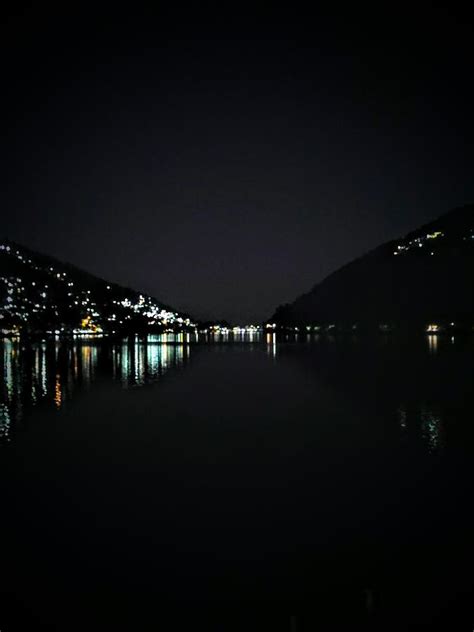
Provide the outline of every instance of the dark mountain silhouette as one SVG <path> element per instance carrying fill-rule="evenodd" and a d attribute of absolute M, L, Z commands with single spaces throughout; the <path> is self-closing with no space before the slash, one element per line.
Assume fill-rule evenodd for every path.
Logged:
<path fill-rule="evenodd" d="M 8 240 L 0 243 L 0 330 L 9 331 L 13 330 L 28 333 L 50 332 L 81 333 L 139 333 L 147 331 L 182 330 L 193 325 L 188 315 L 181 313 L 148 295 L 99 278 L 72 265 L 30 250 Z"/>
<path fill-rule="evenodd" d="M 292 303 L 280 306 L 269 321 L 282 325 L 316 325 L 349 328 L 355 327 L 410 328 L 436 323 L 445 326 L 453 322 L 460 326 L 472 328 L 474 320 L 474 205 L 468 205 L 453 210 L 399 239 L 383 244 L 372 251 L 340 268 Z"/>

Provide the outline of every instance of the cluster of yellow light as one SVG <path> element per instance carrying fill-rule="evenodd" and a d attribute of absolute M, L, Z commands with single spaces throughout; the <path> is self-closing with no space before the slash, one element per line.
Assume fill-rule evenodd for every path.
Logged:
<path fill-rule="evenodd" d="M 437 324 L 429 324 L 427 328 L 427 332 L 434 333 L 438 332 L 440 330 L 440 326 Z"/>
<path fill-rule="evenodd" d="M 102 328 L 93 322 L 91 316 L 87 316 L 81 320 L 81 329 L 93 334 L 100 333 L 102 332 Z"/>

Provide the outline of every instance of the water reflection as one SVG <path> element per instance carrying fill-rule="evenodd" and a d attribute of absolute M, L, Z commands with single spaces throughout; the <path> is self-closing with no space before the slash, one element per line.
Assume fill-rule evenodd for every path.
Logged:
<path fill-rule="evenodd" d="M 224 344 L 229 365 L 233 367 L 232 343 L 245 343 L 243 347 L 262 350 L 271 362 L 281 368 L 296 367 L 285 376 L 286 391 L 275 395 L 289 398 L 298 404 L 299 382 L 309 376 L 316 386 L 323 382 L 325 392 L 337 391 L 340 402 L 352 407 L 347 417 L 367 416 L 373 413 L 378 427 L 386 429 L 386 436 L 404 436 L 404 441 L 414 441 L 429 453 L 439 452 L 455 439 L 456 403 L 470 401 L 471 386 L 470 381 L 471 365 L 461 347 L 434 335 L 423 338 L 418 346 L 383 338 L 380 344 L 351 337 L 342 341 L 330 336 L 301 334 L 299 343 L 297 332 L 280 336 L 274 332 L 238 331 L 200 334 L 199 338 L 186 333 L 154 335 L 146 338 L 134 337 L 119 342 L 78 340 L 69 342 L 50 341 L 24 346 L 18 341 L 5 341 L 0 344 L 0 441 L 9 441 L 15 428 L 20 428 L 27 418 L 28 410 L 39 404 L 50 407 L 51 411 L 59 411 L 73 396 L 77 389 L 88 390 L 99 377 L 111 378 L 124 388 L 137 388 L 161 379 L 171 369 L 181 367 L 188 362 L 193 342 L 211 351 Z M 255 383 L 264 383 L 271 377 L 263 371 L 255 378 Z M 259 411 L 263 417 L 272 414 L 271 408 Z"/>
<path fill-rule="evenodd" d="M 471 582 L 472 559 L 463 560 L 465 551 L 470 551 L 474 522 L 469 502 L 473 487 L 474 430 L 471 423 L 474 400 L 472 385 L 472 343 L 438 337 L 436 354 L 431 353 L 425 336 L 417 340 L 322 337 L 308 341 L 303 331 L 298 342 L 264 333 L 258 343 L 188 345 L 186 337 L 68 344 L 0 345 L 0 437 L 19 440 L 4 459 L 4 480 L 2 542 L 7 542 L 2 560 L 6 580 L 29 601 L 42 585 L 48 595 L 61 595 L 60 583 L 72 588 L 75 602 L 81 591 L 110 585 L 120 596 L 137 590 L 142 593 L 164 594 L 170 603 L 185 594 L 213 603 L 249 586 L 249 600 L 308 604 L 311 609 L 320 587 L 328 587 L 339 608 L 344 590 L 376 591 L 375 604 L 386 603 L 391 617 L 394 603 L 415 603 L 421 597 L 423 610 L 436 603 L 435 584 L 444 592 L 448 581 L 456 591 Z M 21 441 L 18 427 L 31 419 L 33 441 Z M 169 372 L 188 362 L 192 351 L 193 367 L 169 380 Z M 44 416 L 27 414 L 33 405 L 50 408 Z M 93 390 L 78 405 L 78 389 Z M 33 536 L 30 517 L 38 515 Z M 144 386 L 158 380 L 157 389 Z M 118 392 L 122 386 L 135 392 Z"/>
<path fill-rule="evenodd" d="M 438 336 L 436 335 L 428 335 L 428 344 L 430 353 L 435 354 L 438 348 Z"/>
<path fill-rule="evenodd" d="M 61 407 L 62 399 L 61 378 L 59 372 L 56 376 L 55 388 L 54 401 L 56 408 L 60 408 Z"/>
<path fill-rule="evenodd" d="M 161 341 L 148 341 L 144 342 L 137 339 L 131 343 L 125 342 L 113 349 L 113 375 L 119 378 L 124 387 L 142 386 L 158 379 L 168 370 L 173 367 L 178 367 L 186 363 L 189 357 L 189 346 L 182 334 L 176 337 L 175 344 L 166 344 Z"/>
<path fill-rule="evenodd" d="M 0 442 L 9 440 L 10 428 L 10 415 L 9 410 L 7 404 L 3 403 L 0 406 Z"/>
<path fill-rule="evenodd" d="M 442 446 L 442 425 L 441 416 L 432 410 L 424 407 L 421 411 L 421 425 L 422 435 L 430 451 L 434 451 Z"/>
<path fill-rule="evenodd" d="M 266 336 L 267 353 L 273 358 L 276 358 L 277 344 L 277 338 L 275 333 L 274 332 L 272 333 L 267 333 Z"/>
<path fill-rule="evenodd" d="M 405 408 L 401 407 L 400 407 L 397 412 L 399 423 L 401 429 L 404 430 L 407 428 L 407 412 Z"/>
<path fill-rule="evenodd" d="M 421 438 L 429 453 L 437 451 L 443 447 L 443 424 L 441 412 L 433 407 L 423 404 L 410 409 L 402 405 L 397 410 L 398 423 L 402 431 L 414 433 Z"/>
<path fill-rule="evenodd" d="M 0 442 L 10 442 L 13 428 L 21 427 L 27 411 L 39 404 L 58 410 L 71 398 L 77 389 L 89 389 L 99 374 L 111 376 L 125 388 L 138 387 L 158 380 L 170 369 L 184 365 L 188 361 L 190 352 L 189 335 L 185 334 L 152 336 L 144 340 L 136 338 L 113 345 L 94 341 L 76 341 L 72 343 L 53 341 L 24 346 L 18 341 L 5 341 L 1 343 L 0 434 Z"/>

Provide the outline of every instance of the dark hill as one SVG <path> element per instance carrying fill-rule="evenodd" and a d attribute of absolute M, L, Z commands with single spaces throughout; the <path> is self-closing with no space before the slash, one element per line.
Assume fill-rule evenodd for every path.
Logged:
<path fill-rule="evenodd" d="M 431 322 L 445 324 L 453 322 L 462 326 L 471 328 L 474 322 L 474 205 L 468 205 L 451 211 L 399 239 L 384 244 L 344 266 L 313 287 L 311 291 L 297 298 L 293 303 L 280 306 L 270 320 L 281 325 L 333 324 L 339 327 L 390 326 L 406 328 L 425 326 Z"/>

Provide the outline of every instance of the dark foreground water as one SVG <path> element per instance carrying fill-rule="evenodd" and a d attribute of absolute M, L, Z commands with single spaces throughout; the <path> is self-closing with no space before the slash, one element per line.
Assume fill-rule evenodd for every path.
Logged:
<path fill-rule="evenodd" d="M 7 632 L 28 624 L 30 629 L 143 629 L 274 630 L 313 630 L 328 623 L 365 624 L 380 627 L 462 622 L 471 630 L 474 619 L 474 515 L 473 511 L 474 451 L 473 340 L 429 337 L 403 341 L 395 338 L 327 338 L 279 342 L 265 337 L 241 343 L 193 344 L 185 339 L 104 343 L 2 343 L 0 418 L 0 589 L 0 630 Z"/>

